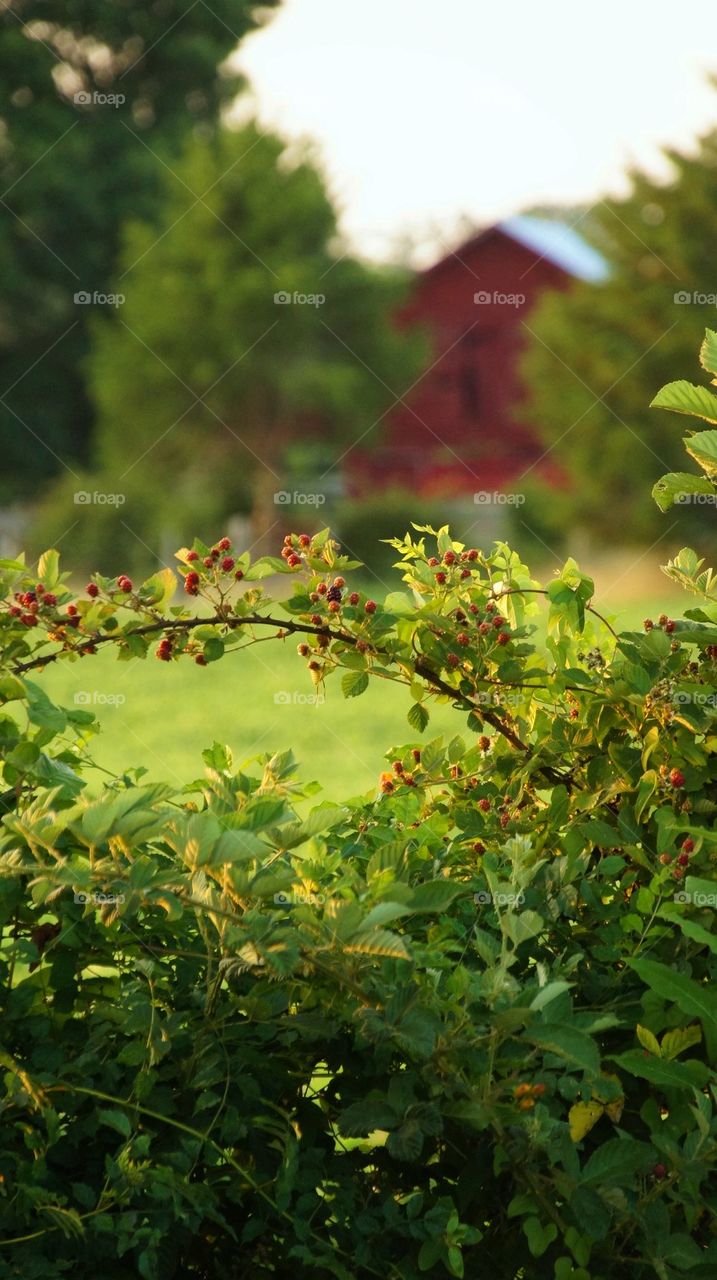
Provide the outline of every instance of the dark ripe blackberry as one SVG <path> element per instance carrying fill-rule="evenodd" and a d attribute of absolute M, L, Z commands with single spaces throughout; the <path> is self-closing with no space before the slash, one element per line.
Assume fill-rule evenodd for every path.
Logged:
<path fill-rule="evenodd" d="M 333 584 L 328 590 L 326 596 L 327 602 L 331 603 L 333 602 L 340 603 L 342 598 L 341 588 Z"/>

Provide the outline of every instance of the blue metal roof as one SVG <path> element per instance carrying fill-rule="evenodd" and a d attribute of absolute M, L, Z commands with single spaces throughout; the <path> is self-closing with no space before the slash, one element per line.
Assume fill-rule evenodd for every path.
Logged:
<path fill-rule="evenodd" d="M 572 227 L 556 221 L 528 215 L 515 215 L 497 223 L 498 229 L 577 278 L 592 282 L 604 281 L 609 275 L 609 265 L 599 252 L 589 245 Z"/>

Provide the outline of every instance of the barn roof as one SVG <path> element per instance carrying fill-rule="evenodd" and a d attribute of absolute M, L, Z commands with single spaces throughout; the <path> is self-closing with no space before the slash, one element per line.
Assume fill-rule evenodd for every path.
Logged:
<path fill-rule="evenodd" d="M 598 282 L 607 278 L 610 270 L 607 261 L 570 226 L 560 222 L 528 215 L 516 215 L 499 222 L 496 228 L 577 278 L 592 282 Z"/>

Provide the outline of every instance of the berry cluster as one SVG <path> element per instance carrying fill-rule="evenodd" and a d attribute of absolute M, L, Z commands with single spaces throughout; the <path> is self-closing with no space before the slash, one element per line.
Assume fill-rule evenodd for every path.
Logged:
<path fill-rule="evenodd" d="M 184 575 L 184 590 L 187 595 L 198 596 L 203 583 L 210 586 L 218 586 L 223 576 L 232 574 L 235 581 L 242 581 L 245 572 L 237 566 L 234 556 L 230 554 L 232 547 L 229 537 L 223 537 L 212 547 L 207 555 L 203 556 L 195 549 L 188 551 L 183 559 L 192 567 Z"/>
<path fill-rule="evenodd" d="M 529 1110 L 533 1108 L 538 1098 L 542 1097 L 546 1090 L 545 1084 L 538 1084 L 532 1085 L 528 1083 L 520 1083 L 514 1087 L 514 1099 L 520 1110 Z"/>
<path fill-rule="evenodd" d="M 695 850 L 695 842 L 691 837 L 687 837 L 681 842 L 680 851 L 676 857 L 672 873 L 673 878 L 678 880 L 683 878 L 685 872 L 685 868 L 689 866 L 691 857 Z M 659 855 L 659 861 L 661 865 L 668 866 L 672 864 L 673 858 L 670 853 L 664 852 Z"/>
<path fill-rule="evenodd" d="M 45 617 L 54 610 L 57 604 L 57 598 L 53 593 L 45 591 L 43 584 L 39 583 L 35 588 L 27 591 L 14 593 L 15 604 L 11 606 L 9 610 L 10 616 L 17 618 L 24 625 L 28 627 L 35 627 L 40 621 L 44 613 Z"/>

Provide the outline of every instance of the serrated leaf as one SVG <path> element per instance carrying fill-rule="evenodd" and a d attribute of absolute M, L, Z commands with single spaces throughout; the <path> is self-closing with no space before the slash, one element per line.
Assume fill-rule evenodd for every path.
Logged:
<path fill-rule="evenodd" d="M 663 1088 L 669 1087 L 694 1089 L 703 1087 L 710 1075 L 709 1069 L 702 1063 L 696 1061 L 687 1063 L 667 1061 L 649 1056 L 638 1050 L 630 1050 L 613 1059 L 619 1066 L 633 1075 Z"/>
<path fill-rule="evenodd" d="M 661 1045 L 661 1056 L 666 1060 L 670 1061 L 675 1058 L 686 1049 L 702 1041 L 702 1033 L 699 1025 L 694 1024 L 688 1027 L 674 1029 L 665 1033 L 662 1038 Z"/>
<path fill-rule="evenodd" d="M 661 1058 L 661 1052 L 660 1045 L 655 1036 L 650 1030 L 638 1024 L 636 1028 L 637 1037 L 640 1043 L 649 1053 L 658 1058 Z"/>
<path fill-rule="evenodd" d="M 645 959 L 628 959 L 628 963 L 649 987 L 665 999 L 677 1004 L 684 1012 L 705 1020 L 717 1029 L 717 996 L 707 987 L 661 963 Z"/>
<path fill-rule="evenodd" d="M 680 505 L 689 500 L 690 496 L 694 494 L 715 495 L 715 487 L 707 477 L 689 473 L 677 473 L 664 474 L 652 488 L 652 495 L 657 504 L 664 513 L 669 510 L 675 505 Z"/>
<path fill-rule="evenodd" d="M 407 717 L 409 724 L 420 733 L 423 733 L 429 721 L 429 711 L 420 703 L 416 702 L 410 707 Z"/>
<path fill-rule="evenodd" d="M 717 332 L 708 328 L 705 333 L 705 337 L 700 350 L 700 363 L 705 370 L 713 374 L 717 374 Z"/>
<path fill-rule="evenodd" d="M 127 1140 L 131 1134 L 131 1126 L 127 1115 L 123 1112 L 117 1109 L 99 1109 L 97 1112 L 97 1118 L 100 1123 L 112 1128 Z"/>
<path fill-rule="evenodd" d="M 358 696 L 364 692 L 368 686 L 369 677 L 366 671 L 346 671 L 342 677 L 341 684 L 342 690 L 345 698 L 349 698 Z"/>
<path fill-rule="evenodd" d="M 601 1145 L 590 1157 L 582 1171 L 581 1184 L 603 1183 L 609 1186 L 632 1181 L 637 1171 L 646 1171 L 654 1161 L 654 1154 L 650 1145 L 630 1138 L 621 1139 L 615 1138 Z"/>
<path fill-rule="evenodd" d="M 400 936 L 389 931 L 380 929 L 360 931 L 353 936 L 345 946 L 347 952 L 367 955 L 386 956 L 398 959 L 408 959 L 409 955 L 405 942 Z"/>
<path fill-rule="evenodd" d="M 523 1035 L 526 1040 L 547 1052 L 563 1058 L 591 1074 L 598 1075 L 600 1064 L 596 1042 L 588 1035 L 575 1028 L 561 1025 L 539 1024 L 527 1028 Z"/>
<path fill-rule="evenodd" d="M 466 893 L 465 887 L 461 885 L 456 885 L 445 879 L 429 881 L 416 886 L 407 905 L 412 912 L 442 912 L 458 897 Z"/>
<path fill-rule="evenodd" d="M 707 430 L 684 438 L 685 449 L 699 464 L 708 475 L 714 479 L 717 475 L 717 430 Z M 716 405 L 717 398 L 713 397 Z"/>
<path fill-rule="evenodd" d="M 717 398 L 707 388 L 692 384 L 685 380 L 679 380 L 668 384 L 659 391 L 652 401 L 650 407 L 667 409 L 679 413 L 702 418 L 717 425 Z"/>

